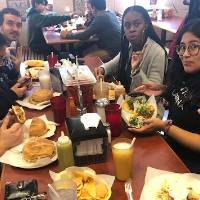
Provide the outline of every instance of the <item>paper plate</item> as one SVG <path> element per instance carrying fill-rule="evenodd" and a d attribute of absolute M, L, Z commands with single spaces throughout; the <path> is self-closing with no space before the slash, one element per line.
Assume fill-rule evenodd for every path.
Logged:
<path fill-rule="evenodd" d="M 53 158 L 43 158 L 36 161 L 38 162 L 32 163 L 26 162 L 23 158 L 22 151 L 19 151 L 13 148 L 11 148 L 3 154 L 4 155 L 0 157 L 0 162 L 8 164 L 12 166 L 21 168 L 26 169 L 31 169 L 43 167 L 48 165 L 52 163 L 58 159 L 57 150 L 56 153 Z M 22 150 L 24 143 L 20 145 L 19 144 L 19 149 L 21 148 Z M 54 143 L 56 149 L 56 144 L 54 141 Z"/>
<path fill-rule="evenodd" d="M 42 121 L 44 121 L 46 125 L 48 130 L 44 135 L 40 136 L 40 137 L 44 138 L 48 138 L 54 135 L 55 133 L 56 127 L 56 123 L 51 121 L 46 120 L 48 119 L 43 119 L 42 117 L 38 117 L 44 120 Z M 29 119 L 24 122 L 26 123 L 24 123 L 22 128 L 23 128 L 24 135 L 24 139 L 28 139 L 29 137 L 29 130 L 32 120 L 33 119 Z"/>
<path fill-rule="evenodd" d="M 170 195 L 171 195 L 176 199 L 187 199 L 188 192 L 188 188 L 192 188 L 194 192 L 195 192 L 200 195 L 200 180 L 196 178 L 190 174 L 167 173 L 155 177 L 151 179 L 147 182 L 145 184 L 141 195 L 140 200 L 159 200 L 163 198 L 158 198 L 158 194 L 160 194 L 162 188 L 170 187 Z"/>

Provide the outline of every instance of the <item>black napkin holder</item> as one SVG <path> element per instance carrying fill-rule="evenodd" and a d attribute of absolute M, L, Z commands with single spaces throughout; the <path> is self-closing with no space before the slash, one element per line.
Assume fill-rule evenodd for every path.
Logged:
<path fill-rule="evenodd" d="M 66 123 L 68 127 L 70 139 L 71 139 L 73 148 L 74 160 L 76 165 L 82 165 L 94 163 L 104 162 L 107 160 L 108 150 L 108 137 L 106 128 L 103 125 L 101 121 L 100 121 L 98 126 L 97 128 L 93 127 L 92 127 L 87 130 L 86 130 L 79 117 L 76 117 L 72 118 L 66 118 Z M 85 146 L 83 147 L 88 148 L 88 146 L 99 145 L 97 146 L 101 149 L 101 153 L 97 153 L 93 152 L 94 153 L 89 152 L 83 155 L 80 155 L 79 150 L 80 145 Z"/>
<path fill-rule="evenodd" d="M 33 179 L 34 180 L 26 180 L 18 181 L 17 183 L 9 182 L 5 184 L 5 195 L 4 200 L 20 200 L 24 198 L 32 196 L 38 194 L 38 187 L 37 180 Z"/>

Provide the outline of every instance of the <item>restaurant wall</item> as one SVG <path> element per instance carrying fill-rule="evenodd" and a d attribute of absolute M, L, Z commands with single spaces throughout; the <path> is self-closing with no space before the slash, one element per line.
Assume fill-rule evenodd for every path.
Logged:
<path fill-rule="evenodd" d="M 129 6 L 135 5 L 134 4 L 135 1 L 135 4 L 143 6 L 147 8 L 151 8 L 150 4 L 148 0 L 107 0 L 107 4 L 109 9 L 115 10 L 119 12 L 122 12 Z M 174 9 L 174 14 L 178 16 L 184 16 L 187 12 L 188 8 L 189 7 L 182 4 L 183 0 L 157 0 L 157 6 L 160 7 L 170 7 Z M 175 6 L 175 10 L 174 8 Z"/>

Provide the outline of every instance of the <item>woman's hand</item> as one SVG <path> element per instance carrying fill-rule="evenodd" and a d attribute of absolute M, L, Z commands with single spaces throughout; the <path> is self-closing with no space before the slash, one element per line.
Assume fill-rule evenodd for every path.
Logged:
<path fill-rule="evenodd" d="M 161 119 L 157 118 L 153 118 L 151 119 L 145 120 L 143 126 L 140 128 L 139 129 L 135 128 L 128 128 L 129 131 L 136 133 L 151 133 L 155 131 L 158 131 L 165 130 L 165 128 L 168 124 L 168 121 L 162 121 Z"/>
<path fill-rule="evenodd" d="M 11 120 L 9 115 L 7 115 L 4 119 L 2 125 L 0 129 L 0 155 L 1 155 L 8 149 L 21 143 L 22 143 L 23 139 L 23 133 L 21 125 L 18 123 L 14 123 L 9 129 L 8 127 L 10 120 Z"/>
<path fill-rule="evenodd" d="M 134 89 L 134 92 L 136 92 L 144 94 L 148 96 L 154 95 L 157 96 L 161 95 L 165 90 L 166 88 L 166 86 L 159 83 L 155 83 L 151 82 L 153 83 L 145 83 L 142 85 Z"/>

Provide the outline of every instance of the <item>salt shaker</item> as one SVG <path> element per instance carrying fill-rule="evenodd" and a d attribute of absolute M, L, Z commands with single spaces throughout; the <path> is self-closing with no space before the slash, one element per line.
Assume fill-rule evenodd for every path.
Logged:
<path fill-rule="evenodd" d="M 109 100 L 106 98 L 101 98 L 103 99 L 98 99 L 95 104 L 96 104 L 97 113 L 98 113 L 101 118 L 102 123 L 105 124 L 106 122 L 105 110 L 105 106 L 109 104 Z"/>

